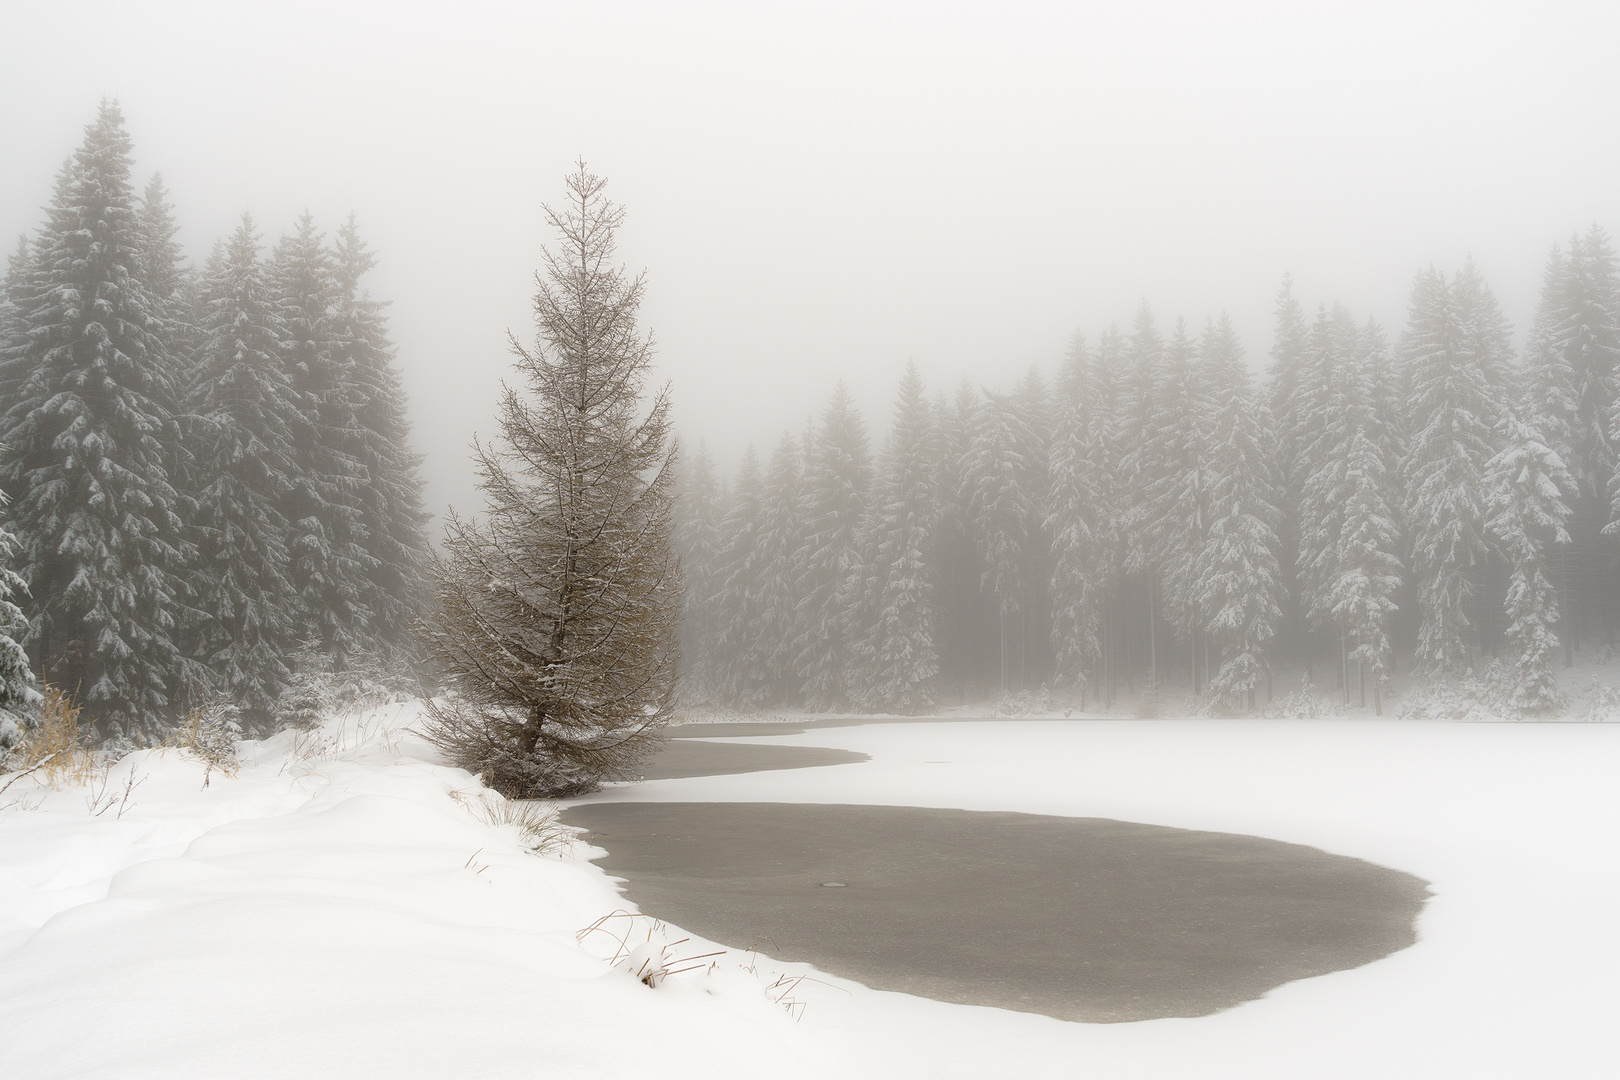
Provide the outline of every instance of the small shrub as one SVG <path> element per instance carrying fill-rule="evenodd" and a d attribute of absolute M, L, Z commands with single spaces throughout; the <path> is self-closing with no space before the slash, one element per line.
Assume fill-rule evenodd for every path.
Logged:
<path fill-rule="evenodd" d="M 1262 716 L 1269 718 L 1318 719 L 1342 714 L 1342 706 L 1334 706 L 1315 692 L 1312 678 L 1307 674 L 1302 676 L 1300 688 L 1280 698 L 1262 710 Z"/>
<path fill-rule="evenodd" d="M 1004 693 L 998 703 L 994 715 L 1014 717 L 1040 714 L 1052 711 L 1052 702 L 1049 688 L 1044 683 L 1035 691 L 1026 690 Z"/>
<path fill-rule="evenodd" d="M 1579 719 L 1588 722 L 1620 722 L 1620 687 L 1605 684 L 1595 679 L 1582 695 L 1583 709 Z"/>
<path fill-rule="evenodd" d="M 311 732 L 331 716 L 361 712 L 386 704 L 408 701 L 422 695 L 422 687 L 411 665 L 402 658 L 389 659 L 378 655 L 366 654 L 351 658 L 342 671 L 334 670 L 329 657 L 319 651 L 312 642 L 306 642 L 294 655 L 294 675 L 281 695 L 275 719 L 276 727 Z"/>
<path fill-rule="evenodd" d="M 1135 718 L 1146 719 L 1157 719 L 1161 712 L 1162 704 L 1159 686 L 1155 683 L 1150 683 L 1138 699 L 1135 710 Z"/>
<path fill-rule="evenodd" d="M 1400 711 L 1400 718 L 1475 722 L 1488 722 L 1521 716 L 1511 699 L 1511 673 L 1507 666 L 1495 660 L 1482 676 L 1469 672 L 1456 679 L 1432 679 L 1408 696 Z"/>
<path fill-rule="evenodd" d="M 227 776 L 235 776 L 239 766 L 235 745 L 242 735 L 237 706 L 223 701 L 214 701 L 192 709 L 166 740 L 165 747 L 178 749 L 205 763 L 204 788 L 208 786 L 212 772 L 216 770 Z"/>

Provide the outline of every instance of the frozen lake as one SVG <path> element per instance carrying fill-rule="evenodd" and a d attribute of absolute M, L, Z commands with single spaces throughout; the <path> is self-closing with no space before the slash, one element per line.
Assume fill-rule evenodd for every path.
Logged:
<path fill-rule="evenodd" d="M 1411 723 L 1398 721 L 998 720 L 785 726 L 721 738 L 732 767 L 756 767 L 789 746 L 795 768 L 668 777 L 602 791 L 571 810 L 606 831 L 599 844 L 537 854 L 505 805 L 412 734 L 415 706 L 398 706 L 315 733 L 243 744 L 241 771 L 204 785 L 204 767 L 172 752 L 140 751 L 112 769 L 108 791 L 136 780 L 132 808 L 94 813 L 95 788 L 12 788 L 0 833 L 0 1075 L 35 1080 L 58 1077 L 494 1077 L 705 1077 L 972 1078 L 1068 1074 L 1123 1080 L 1286 1080 L 1604 1078 L 1613 1074 L 1612 1020 L 1620 1005 L 1620 858 L 1620 726 Z M 1257 979 L 1228 999 L 1207 998 L 1194 1015 L 1098 1024 L 932 997 L 839 976 L 839 957 L 809 964 L 744 952 L 665 911 L 632 914 L 597 860 L 638 858 L 617 825 L 686 819 L 696 838 L 699 812 L 722 840 L 751 815 L 758 866 L 730 866 L 727 876 L 815 890 L 830 906 L 922 885 L 936 823 L 964 822 L 949 848 L 976 868 L 982 924 L 945 924 L 921 905 L 906 948 L 935 951 L 917 966 L 950 972 L 970 952 L 1008 988 L 1033 961 L 1048 981 L 1080 981 L 1060 911 L 1013 923 L 998 899 L 1095 889 L 1088 902 L 1102 915 L 1108 893 L 1157 860 L 1151 900 L 1217 869 L 1196 860 L 1231 843 L 1241 886 L 1267 852 L 1286 889 L 1295 855 L 1318 861 L 1293 897 L 1239 892 L 1190 933 L 1262 912 L 1306 914 L 1268 959 L 1260 945 L 1231 952 Z M 1164 918 L 1122 890 L 1113 917 L 1143 916 L 1134 938 L 1118 921 L 1100 931 L 1099 945 L 1185 956 Z M 665 950 L 668 960 L 719 952 L 649 990 L 615 962 L 615 942 L 594 925 Z M 1317 935 L 1341 897 L 1366 896 L 1407 888 L 1383 934 Z M 774 873 L 767 849 L 795 830 L 825 850 L 796 880 Z M 1118 868 L 1106 882 L 1068 879 L 1083 842 Z M 708 871 L 675 840 L 644 848 L 671 873 Z M 908 856 L 902 829 L 873 822 L 925 822 Z M 1360 938 L 1361 956 L 1309 948 Z M 1418 879 L 1430 887 L 1409 941 Z M 1246 929 L 1255 943 L 1279 929 L 1260 920 Z M 651 878 L 631 866 L 631 896 Z M 1290 954 L 1315 968 L 1279 970 Z M 714 886 L 717 907 L 738 899 Z"/>

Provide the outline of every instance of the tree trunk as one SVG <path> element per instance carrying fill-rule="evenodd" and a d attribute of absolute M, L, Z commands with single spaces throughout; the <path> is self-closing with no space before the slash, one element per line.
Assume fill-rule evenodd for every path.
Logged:
<path fill-rule="evenodd" d="M 1191 637 L 1190 643 L 1191 655 L 1191 667 L 1194 698 L 1198 697 L 1201 691 L 1199 672 L 1198 645 L 1198 636 L 1195 632 Z"/>
<path fill-rule="evenodd" d="M 1000 664 L 1000 692 L 1003 696 L 1007 693 L 1008 685 L 1007 657 L 1006 652 L 1006 620 L 1004 608 L 998 608 L 999 614 L 999 638 L 1000 644 L 999 648 Z"/>
<path fill-rule="evenodd" d="M 1156 629 L 1155 625 L 1156 603 L 1156 581 L 1150 581 L 1148 594 L 1147 617 L 1150 649 L 1149 682 L 1150 690 L 1157 687 L 1159 681 L 1157 672 L 1156 653 Z"/>

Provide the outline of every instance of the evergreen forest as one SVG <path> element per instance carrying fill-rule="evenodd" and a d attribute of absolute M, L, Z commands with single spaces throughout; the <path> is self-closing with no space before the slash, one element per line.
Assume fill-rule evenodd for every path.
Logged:
<path fill-rule="evenodd" d="M 682 641 L 687 702 L 719 709 L 793 708 L 918 713 L 943 705 L 1055 694 L 1078 705 L 1108 708 L 1128 693 L 1140 704 L 1173 680 L 1211 714 L 1249 714 L 1279 693 L 1278 672 L 1302 672 L 1344 703 L 1383 712 L 1383 696 L 1397 671 L 1425 684 L 1482 686 L 1496 709 L 1528 717 L 1566 706 L 1555 672 L 1584 648 L 1610 657 L 1620 622 L 1620 274 L 1608 236 L 1597 226 L 1550 251 L 1527 347 L 1516 351 L 1510 325 L 1476 264 L 1417 273 L 1399 336 L 1337 304 L 1308 311 L 1286 276 L 1275 301 L 1273 345 L 1259 381 L 1228 318 L 1163 326 L 1146 300 L 1127 328 L 1073 339 L 1054 377 L 1032 368 L 1011 388 L 961 387 L 930 397 L 913 365 L 900 382 L 888 434 L 877 446 L 842 385 L 807 432 L 786 432 L 767 456 L 748 449 L 735 476 L 723 478 L 702 446 L 685 460 L 677 536 L 688 583 Z"/>
<path fill-rule="evenodd" d="M 680 616 L 681 702 L 691 708 L 919 713 L 954 704 L 1043 695 L 1105 710 L 1176 684 L 1202 712 L 1233 715 L 1260 711 L 1303 673 L 1347 703 L 1381 713 L 1396 676 L 1486 686 L 1494 708 L 1530 717 L 1568 706 L 1557 675 L 1582 653 L 1612 658 L 1620 625 L 1620 269 L 1605 231 L 1596 225 L 1552 248 L 1523 348 L 1476 264 L 1416 273 L 1404 325 L 1392 332 L 1338 304 L 1307 308 L 1286 276 L 1276 297 L 1269 356 L 1250 357 L 1229 318 L 1163 323 L 1145 300 L 1128 325 L 1073 339 L 1054 373 L 1033 368 L 1011 385 L 931 391 L 908 366 L 885 435 L 877 441 L 841 384 L 814 422 L 723 477 L 701 443 L 681 450 L 674 529 L 685 593 Z M 223 701 L 257 732 L 316 715 L 322 678 L 407 671 L 432 569 L 420 481 L 385 312 L 363 283 L 375 262 L 352 216 L 328 236 L 307 212 L 271 243 L 247 213 L 199 268 L 184 258 L 170 196 L 158 174 L 138 189 L 120 108 L 107 101 L 58 175 L 40 230 L 16 243 L 0 297 L 0 752 L 48 685 L 74 696 L 102 742 L 126 747 L 160 742 L 190 708 Z"/>
<path fill-rule="evenodd" d="M 130 139 L 117 103 L 106 101 L 60 172 L 37 234 L 20 239 L 9 261 L 0 300 L 0 484 L 4 496 L 0 606 L 0 679 L 5 685 L 0 747 L 19 736 L 17 719 L 43 683 L 73 697 L 103 744 L 128 747 L 160 742 L 188 710 L 224 701 L 250 731 L 298 720 L 323 676 L 396 668 L 419 612 L 428 557 L 417 459 L 408 447 L 406 408 L 382 302 L 370 297 L 363 280 L 375 261 L 351 216 L 329 238 L 306 212 L 270 246 L 247 213 L 198 269 L 181 252 L 174 208 L 158 174 L 137 191 Z"/>

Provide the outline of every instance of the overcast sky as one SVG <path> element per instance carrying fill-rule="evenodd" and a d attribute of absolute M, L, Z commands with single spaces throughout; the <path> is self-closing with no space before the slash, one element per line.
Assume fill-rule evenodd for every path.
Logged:
<path fill-rule="evenodd" d="M 465 449 L 472 432 L 489 433 L 509 327 L 527 339 L 543 202 L 562 202 L 563 176 L 582 155 L 631 215 L 620 237 L 624 262 L 649 274 L 643 324 L 654 331 L 684 440 L 704 439 L 729 470 L 749 440 L 766 452 L 785 426 L 798 430 L 843 378 L 880 435 L 904 361 L 915 358 L 933 392 L 962 380 L 1007 387 L 1033 362 L 1051 372 L 1075 328 L 1091 337 L 1150 297 L 1164 325 L 1230 311 L 1256 364 L 1270 344 L 1271 300 L 1286 270 L 1307 304 L 1340 299 L 1398 335 L 1412 273 L 1430 261 L 1450 271 L 1472 251 L 1523 338 L 1548 246 L 1595 221 L 1620 230 L 1620 4 L 1152 4 L 404 4 L 56 4 L 0 0 L 0 236 L 35 230 L 54 175 L 105 94 L 122 102 L 141 174 L 164 173 L 195 260 L 249 208 L 270 242 L 307 206 L 329 232 L 352 209 L 381 261 L 369 285 L 390 309 L 433 509 L 476 506 Z"/>

